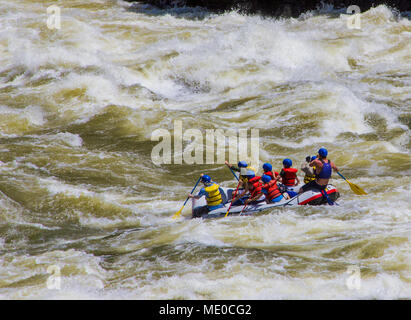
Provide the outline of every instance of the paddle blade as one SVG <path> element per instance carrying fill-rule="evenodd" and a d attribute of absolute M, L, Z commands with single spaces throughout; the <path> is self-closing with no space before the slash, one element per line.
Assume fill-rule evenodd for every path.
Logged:
<path fill-rule="evenodd" d="M 352 183 L 348 180 L 346 180 L 350 187 L 353 192 L 358 195 L 367 195 L 367 194 L 362 188 L 358 186 L 353 183 Z"/>
<path fill-rule="evenodd" d="M 172 218 L 174 219 L 178 218 L 181 214 L 182 211 L 184 207 L 184 205 L 183 205 L 180 210 L 176 212 Z"/>

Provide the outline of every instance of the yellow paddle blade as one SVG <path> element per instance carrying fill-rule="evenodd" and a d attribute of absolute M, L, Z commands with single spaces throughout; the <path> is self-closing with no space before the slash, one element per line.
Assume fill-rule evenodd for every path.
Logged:
<path fill-rule="evenodd" d="M 348 180 L 346 180 L 350 187 L 353 192 L 358 195 L 367 195 L 367 193 L 361 188 L 353 183 L 352 183 Z"/>
<path fill-rule="evenodd" d="M 184 207 L 184 205 L 183 205 L 180 210 L 176 212 L 172 218 L 174 219 L 178 218 L 181 214 L 182 211 Z"/>

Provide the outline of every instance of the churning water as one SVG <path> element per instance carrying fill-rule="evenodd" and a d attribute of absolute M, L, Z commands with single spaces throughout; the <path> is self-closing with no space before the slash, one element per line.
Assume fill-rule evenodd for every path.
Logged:
<path fill-rule="evenodd" d="M 114 0 L 60 1 L 2 0 L 0 6 L 0 259 L 0 299 L 40 298 L 87 299 L 388 299 L 411 298 L 410 202 L 411 190 L 410 150 L 411 94 L 411 20 L 406 16 L 381 5 L 361 14 L 361 29 L 348 28 L 346 17 L 332 10 L 305 14 L 297 19 L 273 19 L 230 12 L 219 15 L 196 9 L 157 10 Z M 157 143 L 150 138 L 156 129 L 172 130 L 176 120 L 183 122 L 183 129 L 258 129 L 260 163 L 269 162 L 278 170 L 284 157 L 292 158 L 296 167 L 321 146 L 327 147 L 330 156 L 347 178 L 367 191 L 368 196 L 356 196 L 341 178 L 331 180 L 341 193 L 338 207 L 306 207 L 277 209 L 250 217 L 231 217 L 209 221 L 170 218 L 180 208 L 200 173 L 207 173 L 224 186 L 235 187 L 236 182 L 225 165 L 153 164 L 150 152 Z M 61 10 L 61 29 L 49 29 L 47 7 L 57 4 Z M 190 217 L 190 207 L 188 202 L 182 216 Z"/>

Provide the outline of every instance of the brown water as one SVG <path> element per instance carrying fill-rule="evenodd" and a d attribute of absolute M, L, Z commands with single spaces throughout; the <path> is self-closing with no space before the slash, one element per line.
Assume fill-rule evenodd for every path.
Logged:
<path fill-rule="evenodd" d="M 56 1 L 4 0 L 0 5 L 0 191 L 0 299 L 123 299 L 375 299 L 411 298 L 410 206 L 411 22 L 383 5 L 361 14 L 361 29 L 349 29 L 345 17 L 336 12 L 308 13 L 298 19 L 267 19 L 230 12 L 222 15 L 187 9 L 166 12 L 144 9 L 119 1 L 58 1 L 61 11 L 61 29 L 51 30 L 47 27 L 47 8 Z M 208 221 L 170 218 L 181 206 L 200 173 L 206 172 L 225 187 L 235 187 L 236 183 L 225 165 L 153 164 L 150 152 L 157 143 L 150 138 L 156 129 L 172 130 L 176 120 L 182 121 L 183 129 L 259 129 L 259 163 L 271 162 L 277 171 L 285 157 L 292 158 L 296 167 L 323 145 L 345 176 L 368 192 L 367 196 L 354 196 L 347 183 L 337 176 L 332 181 L 342 194 L 338 207 L 306 207 L 277 209 L 250 217 L 232 217 Z M 188 202 L 182 216 L 191 216 Z M 61 276 L 59 286 L 54 282 L 57 270 Z"/>

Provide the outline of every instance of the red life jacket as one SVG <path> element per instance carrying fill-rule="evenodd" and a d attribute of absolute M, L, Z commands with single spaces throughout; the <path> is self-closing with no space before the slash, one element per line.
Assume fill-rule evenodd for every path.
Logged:
<path fill-rule="evenodd" d="M 262 184 L 260 180 L 262 178 L 259 176 L 255 176 L 255 177 L 251 179 L 248 181 L 249 185 L 249 190 L 252 198 L 262 193 Z"/>
<path fill-rule="evenodd" d="M 273 179 L 275 178 L 273 177 L 277 177 L 279 174 L 278 172 L 274 171 L 274 175 L 272 171 L 267 171 L 265 172 L 264 173 L 264 174 L 269 176 Z"/>
<path fill-rule="evenodd" d="M 283 179 L 282 180 L 283 184 L 286 186 L 294 186 L 295 184 L 295 180 L 297 176 L 296 172 L 297 174 L 298 169 L 294 168 L 283 168 L 282 171 L 283 174 L 281 175 Z"/>
<path fill-rule="evenodd" d="M 264 183 L 263 188 L 268 191 L 267 192 L 266 196 L 270 202 L 275 198 L 281 195 L 281 193 L 276 182 L 277 181 L 272 180 L 265 184 Z"/>

